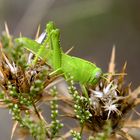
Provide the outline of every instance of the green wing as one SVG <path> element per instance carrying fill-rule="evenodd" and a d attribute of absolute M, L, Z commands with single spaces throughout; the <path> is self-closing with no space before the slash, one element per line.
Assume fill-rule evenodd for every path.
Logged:
<path fill-rule="evenodd" d="M 51 50 L 46 48 L 47 47 L 40 44 L 33 40 L 23 37 L 15 39 L 16 43 L 17 43 L 25 48 L 31 52 L 36 55 L 38 55 L 39 52 L 39 57 L 44 60 L 46 61 L 46 59 L 50 58 L 51 54 Z"/>

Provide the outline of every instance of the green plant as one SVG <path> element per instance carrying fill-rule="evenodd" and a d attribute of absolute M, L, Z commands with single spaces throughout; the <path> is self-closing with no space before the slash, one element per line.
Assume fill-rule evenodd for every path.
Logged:
<path fill-rule="evenodd" d="M 61 57 L 69 57 L 65 63 L 70 61 L 73 67 L 77 70 L 75 75 L 71 71 L 63 70 L 64 74 L 60 72 L 55 66 L 57 57 L 55 55 L 55 64 L 49 63 L 52 58 L 51 56 L 44 56 L 49 52 L 55 53 L 49 49 L 45 49 L 46 45 L 54 44 L 54 46 L 60 45 L 58 41 L 59 37 L 53 39 L 50 37 L 44 40 L 42 44 L 39 44 L 26 38 L 15 39 L 19 41 L 19 42 L 13 40 L 9 33 L 5 33 L 1 36 L 0 45 L 0 106 L 8 109 L 11 113 L 14 124 L 11 136 L 13 139 L 14 132 L 17 130 L 25 136 L 31 135 L 35 139 L 40 140 L 51 139 L 56 140 L 67 139 L 69 136 L 76 140 L 83 140 L 85 137 L 90 140 L 94 139 L 97 140 L 117 139 L 116 134 L 118 134 L 125 138 L 130 138 L 129 134 L 123 131 L 123 128 L 128 128 L 128 123 L 133 127 L 135 121 L 124 119 L 127 113 L 140 103 L 139 95 L 140 93 L 140 87 L 133 91 L 130 90 L 130 85 L 124 85 L 124 81 L 126 66 L 125 64 L 120 74 L 115 74 L 114 61 L 111 60 L 108 72 L 114 73 L 113 75 L 107 75 L 103 78 L 101 77 L 98 79 L 95 75 L 98 73 L 94 73 L 94 78 L 97 78 L 95 83 L 90 82 L 89 86 L 86 81 L 83 83 L 81 77 L 79 78 L 80 68 L 73 64 L 78 60 L 81 64 L 90 65 L 90 62 L 77 58 L 72 61 L 70 60 L 74 58 L 63 53 Z M 66 93 L 62 94 L 57 85 L 60 81 L 64 81 L 68 90 Z M 41 109 L 42 103 L 44 107 L 49 107 L 51 111 Z M 76 124 L 72 127 L 66 127 L 70 123 Z M 85 70 L 81 73 L 87 74 L 86 69 L 88 68 L 84 66 Z M 93 64 L 92 70 L 94 71 L 97 67 Z M 65 69 L 68 69 L 70 65 L 66 65 Z M 57 51 L 62 50 L 56 47 Z M 25 130 L 29 133 L 24 133 L 23 130 Z M 77 76 L 80 80 L 75 80 Z M 49 32 L 49 36 L 51 36 L 51 32 Z M 58 59 L 59 63 L 62 59 Z M 58 52 L 57 55 L 61 55 Z M 28 48 L 29 51 L 25 50 Z M 88 76 L 91 77 L 90 73 Z"/>

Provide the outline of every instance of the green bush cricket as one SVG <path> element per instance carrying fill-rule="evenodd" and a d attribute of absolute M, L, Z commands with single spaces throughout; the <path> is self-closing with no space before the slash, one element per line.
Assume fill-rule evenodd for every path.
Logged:
<path fill-rule="evenodd" d="M 16 42 L 21 44 L 25 49 L 27 49 L 36 55 L 35 62 L 38 58 L 38 57 L 46 61 L 51 65 L 53 69 L 59 73 L 63 73 L 67 78 L 68 75 L 72 76 L 74 81 L 78 82 L 83 85 L 94 85 L 98 82 L 102 75 L 102 70 L 93 63 L 90 62 L 83 59 L 65 54 L 61 49 L 60 44 L 60 32 L 58 28 L 57 30 L 54 26 L 53 22 L 49 22 L 46 26 L 46 30 L 47 36 L 44 41 L 40 41 L 40 40 L 37 42 L 27 38 L 22 37 L 17 39 L 16 38 Z"/>

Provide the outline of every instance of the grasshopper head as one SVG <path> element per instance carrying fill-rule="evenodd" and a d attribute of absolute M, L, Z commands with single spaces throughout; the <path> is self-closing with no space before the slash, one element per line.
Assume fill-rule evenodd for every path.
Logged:
<path fill-rule="evenodd" d="M 55 26 L 53 22 L 51 20 L 46 26 L 46 33 L 50 34 L 53 29 L 55 29 Z"/>
<path fill-rule="evenodd" d="M 89 81 L 89 82 L 91 85 L 95 85 L 100 79 L 102 74 L 102 70 L 100 68 L 96 67 L 93 71 L 93 72 Z"/>

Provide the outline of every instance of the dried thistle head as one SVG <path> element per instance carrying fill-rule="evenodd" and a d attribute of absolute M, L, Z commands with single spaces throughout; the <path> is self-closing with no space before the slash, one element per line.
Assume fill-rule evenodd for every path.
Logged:
<path fill-rule="evenodd" d="M 67 109 L 62 109 L 66 114 L 67 112 L 66 116 L 70 116 L 75 119 L 80 120 L 80 125 L 84 120 L 84 124 L 85 128 L 83 132 L 88 130 L 88 131 L 92 132 L 94 136 L 102 131 L 104 131 L 104 126 L 108 120 L 109 122 L 110 120 L 111 124 L 110 126 L 112 130 L 110 139 L 111 138 L 113 134 L 113 139 L 118 139 L 115 134 L 118 134 L 126 138 L 130 137 L 129 134 L 122 130 L 126 127 L 128 123 L 127 118 L 127 114 L 132 111 L 134 107 L 140 103 L 139 96 L 140 92 L 139 87 L 137 90 L 131 91 L 131 84 L 126 85 L 125 83 L 125 79 L 124 79 L 126 75 L 125 70 L 126 72 L 126 62 L 124 65 L 120 73 L 115 73 L 115 48 L 113 48 L 112 55 L 110 63 L 108 73 L 112 73 L 101 79 L 95 86 L 91 87 L 90 86 L 87 90 L 89 97 L 90 103 L 83 97 L 84 95 L 85 94 L 81 93 L 85 91 L 80 92 L 75 89 L 73 81 L 70 82 L 69 87 L 69 92 L 73 97 L 73 98 L 70 105 L 73 109 L 70 110 L 75 110 L 74 112 L 72 111 L 71 112 L 66 110 Z M 130 121 L 132 124 L 133 120 L 129 121 L 129 127 L 131 126 Z"/>
<path fill-rule="evenodd" d="M 122 122 L 126 114 L 133 106 L 132 102 L 129 101 L 129 90 L 125 90 L 129 87 L 124 87 L 121 89 L 118 88 L 119 83 L 116 80 L 116 76 L 114 82 L 112 77 L 110 82 L 109 83 L 104 80 L 101 80 L 100 83 L 89 91 L 90 97 L 92 103 L 90 107 L 90 112 L 92 112 L 92 116 L 89 125 L 93 130 L 97 131 L 97 132 L 101 130 L 107 120 L 111 120 L 112 124 L 112 129 L 116 130 L 114 129 L 120 128 L 120 125 L 122 125 Z M 92 122 L 94 123 L 91 123 Z"/>

